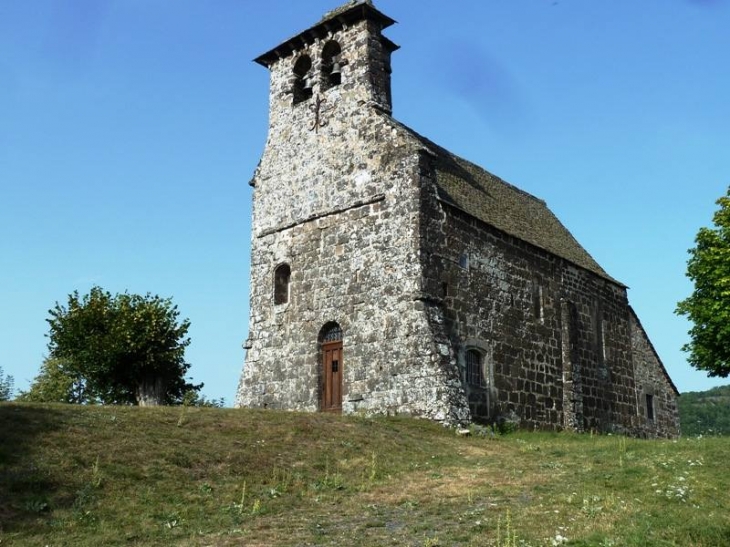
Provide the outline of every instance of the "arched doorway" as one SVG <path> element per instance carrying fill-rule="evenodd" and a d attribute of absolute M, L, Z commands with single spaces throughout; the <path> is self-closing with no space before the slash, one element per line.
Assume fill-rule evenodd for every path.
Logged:
<path fill-rule="evenodd" d="M 343 362 L 342 328 L 336 323 L 332 322 L 326 324 L 320 332 L 319 338 L 322 370 L 321 377 L 322 382 L 321 389 L 321 409 L 325 412 L 341 412 L 342 408 Z"/>

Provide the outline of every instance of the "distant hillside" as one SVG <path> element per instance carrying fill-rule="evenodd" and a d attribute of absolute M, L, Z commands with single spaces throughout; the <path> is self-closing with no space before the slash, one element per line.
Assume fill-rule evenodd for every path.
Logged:
<path fill-rule="evenodd" d="M 686 436 L 709 435 L 730 435 L 730 385 L 725 385 L 701 392 L 692 392 L 682 393 L 679 399 L 679 410 L 682 434 Z"/>
<path fill-rule="evenodd" d="M 622 547 L 673 546 L 716 547 L 730 544 L 730 475 L 727 471 L 730 437 L 689 437 L 676 440 L 643 440 L 614 436 L 519 432 L 505 436 L 462 436 L 429 421 L 398 417 L 372 419 L 313 413 L 177 407 L 148 408 L 0 403 L 0 545 L 72 547 L 125 546 L 307 547 L 314 546 L 413 547 Z"/>

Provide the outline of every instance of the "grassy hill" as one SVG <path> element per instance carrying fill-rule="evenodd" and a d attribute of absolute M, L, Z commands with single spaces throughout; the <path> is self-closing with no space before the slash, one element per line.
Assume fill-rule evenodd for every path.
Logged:
<path fill-rule="evenodd" d="M 430 422 L 402 418 L 370 419 L 326 415 L 206 408 L 89 407 L 0 403 L 0 545 L 67 546 L 138 545 L 293 546 L 323 545 L 356 546 L 553 546 L 730 546 L 730 476 L 727 472 L 730 437 L 687 438 L 676 441 L 647 441 L 620 437 L 520 432 L 500 438 L 463 437 Z"/>
<path fill-rule="evenodd" d="M 679 401 L 679 409 L 682 432 L 685 436 L 708 435 L 730 435 L 730 385 L 716 387 L 702 392 L 689 392 L 681 394 Z"/>

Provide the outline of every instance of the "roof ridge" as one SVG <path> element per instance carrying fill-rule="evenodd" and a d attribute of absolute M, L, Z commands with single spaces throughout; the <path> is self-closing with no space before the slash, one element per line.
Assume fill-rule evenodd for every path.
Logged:
<path fill-rule="evenodd" d="M 546 201 L 508 182 L 475 163 L 458 156 L 395 119 L 389 113 L 372 105 L 393 126 L 402 130 L 414 140 L 414 146 L 418 146 L 432 157 L 434 162 L 435 184 L 439 191 L 439 199 L 454 206 L 478 220 L 518 239 L 563 259 L 576 266 L 592 272 L 600 277 L 625 288 L 625 285 L 608 274 L 547 205 Z"/>
<path fill-rule="evenodd" d="M 499 176 L 469 160 L 456 155 L 446 150 L 445 151 L 457 160 L 465 162 L 485 172 L 501 183 L 526 196 L 527 197 L 536 201 L 543 205 L 547 206 L 547 202 L 543 199 L 538 197 L 523 189 L 505 180 Z"/>
<path fill-rule="evenodd" d="M 423 144 L 436 148 L 450 157 L 454 160 L 464 162 L 486 173 L 501 183 L 522 194 L 546 206 L 548 205 L 546 201 L 507 181 L 483 167 L 467 159 L 460 156 L 441 146 L 394 118 L 388 113 L 384 112 L 394 123 L 407 131 Z"/>

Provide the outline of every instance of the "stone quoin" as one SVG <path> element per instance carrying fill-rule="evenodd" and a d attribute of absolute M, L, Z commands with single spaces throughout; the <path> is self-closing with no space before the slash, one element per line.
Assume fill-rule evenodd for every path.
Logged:
<path fill-rule="evenodd" d="M 442 148 L 395 120 L 391 114 L 391 54 L 399 47 L 382 34 L 394 21 L 365 0 L 350 2 L 325 15 L 320 22 L 255 59 L 270 71 L 269 131 L 264 153 L 253 177 L 253 206 L 249 337 L 245 343 L 246 357 L 235 406 L 371 414 L 404 414 L 428 418 L 449 425 L 513 421 L 526 428 L 613 432 L 650 437 L 679 435 L 677 391 L 627 299 L 627 288 L 604 271 L 541 200 Z"/>

